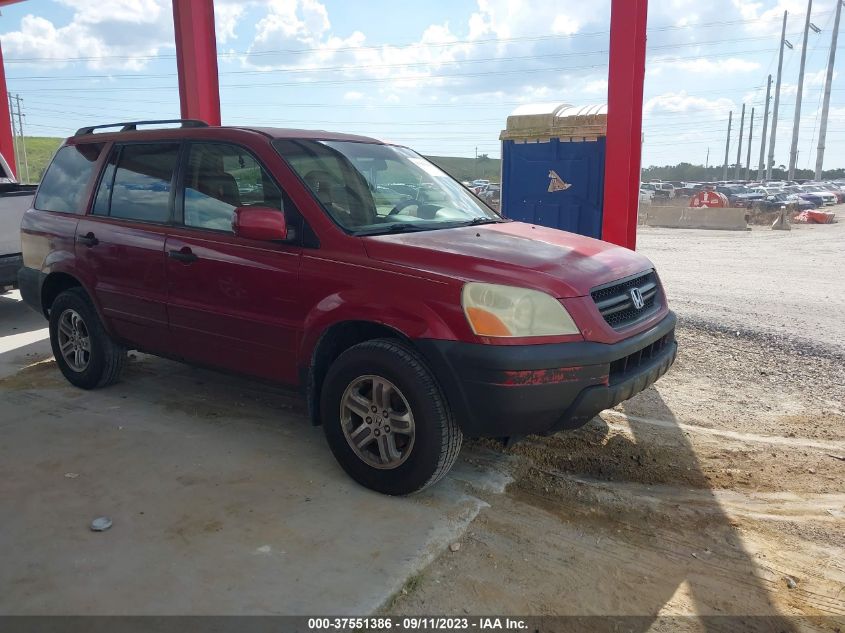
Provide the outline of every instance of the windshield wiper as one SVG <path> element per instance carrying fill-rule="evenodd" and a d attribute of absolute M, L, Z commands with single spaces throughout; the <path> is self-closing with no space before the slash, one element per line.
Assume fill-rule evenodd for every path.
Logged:
<path fill-rule="evenodd" d="M 429 230 L 433 227 L 429 225 L 411 222 L 394 222 L 355 232 L 355 235 L 360 236 L 386 234 Z"/>
<path fill-rule="evenodd" d="M 473 226 L 485 224 L 496 223 L 500 223 L 506 220 L 499 218 L 477 217 L 465 224 L 468 226 Z"/>

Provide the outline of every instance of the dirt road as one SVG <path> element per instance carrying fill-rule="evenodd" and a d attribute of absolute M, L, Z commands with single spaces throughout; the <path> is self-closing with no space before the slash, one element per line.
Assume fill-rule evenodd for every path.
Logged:
<path fill-rule="evenodd" d="M 574 433 L 531 439 L 508 450 L 517 481 L 475 520 L 456 551 L 447 550 L 384 609 L 391 613 L 499 613 L 585 615 L 750 615 L 785 616 L 774 624 L 779 630 L 832 629 L 845 623 L 845 412 L 845 327 L 842 316 L 845 291 L 842 275 L 811 275 L 805 264 L 818 254 L 814 241 L 801 237 L 788 243 L 789 261 L 776 266 L 780 281 L 796 296 L 782 302 L 769 279 L 773 245 L 766 235 L 653 230 L 640 239 L 643 251 L 657 262 L 682 321 L 678 334 L 680 353 L 676 366 L 659 384 Z M 797 317 L 810 328 L 823 325 L 835 335 L 809 346 L 802 337 L 788 336 L 785 328 Z M 830 265 L 844 256 L 833 253 L 835 240 L 844 237 L 843 225 L 834 225 L 824 237 Z M 711 630 L 707 623 L 682 620 L 670 629 Z M 812 300 L 825 297 L 835 306 L 809 311 Z M 818 616 L 821 620 L 793 619 L 789 616 Z M 503 449 L 485 445 L 492 455 Z"/>
<path fill-rule="evenodd" d="M 794 225 L 792 231 L 784 232 L 758 226 L 746 232 L 664 229 L 641 227 L 638 236 L 638 249 L 652 259 L 660 273 L 676 311 L 687 319 L 762 332 L 818 344 L 822 331 L 827 339 L 823 342 L 845 351 L 845 327 L 842 316 L 845 312 L 845 211 L 839 210 L 840 223 L 829 225 Z"/>

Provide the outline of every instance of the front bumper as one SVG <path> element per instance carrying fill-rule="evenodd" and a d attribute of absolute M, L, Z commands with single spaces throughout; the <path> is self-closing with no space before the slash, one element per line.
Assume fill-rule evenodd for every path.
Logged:
<path fill-rule="evenodd" d="M 538 345 L 499 346 L 426 339 L 416 342 L 438 379 L 464 433 L 472 437 L 520 437 L 532 434 L 546 434 L 582 426 L 600 412 L 630 398 L 652 384 L 670 368 L 676 358 L 677 346 L 674 336 L 676 317 L 671 311 L 661 322 L 646 331 L 614 344 L 586 342 Z"/>

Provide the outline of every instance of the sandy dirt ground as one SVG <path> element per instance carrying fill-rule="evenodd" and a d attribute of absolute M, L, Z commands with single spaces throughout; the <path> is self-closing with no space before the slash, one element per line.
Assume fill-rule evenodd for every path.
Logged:
<path fill-rule="evenodd" d="M 545 438 L 531 438 L 507 450 L 490 443 L 482 446 L 492 455 L 508 455 L 515 479 L 505 495 L 495 496 L 465 534 L 383 608 L 386 613 L 685 616 L 776 616 L 764 622 L 775 630 L 845 630 L 845 294 L 845 223 L 826 227 L 800 227 L 788 234 L 762 230 L 740 233 L 649 229 L 640 236 L 640 249 L 656 261 L 681 322 L 677 333 L 680 349 L 677 365 L 654 387 L 597 418 L 581 430 Z M 646 620 L 626 630 L 741 630 L 733 620 Z M 763 620 L 746 620 L 749 629 Z"/>

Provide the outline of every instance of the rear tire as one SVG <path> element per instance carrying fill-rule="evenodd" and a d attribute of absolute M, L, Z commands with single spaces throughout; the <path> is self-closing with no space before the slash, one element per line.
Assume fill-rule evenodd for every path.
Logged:
<path fill-rule="evenodd" d="M 51 306 L 49 314 L 49 328 L 51 345 L 55 359 L 64 376 L 71 384 L 84 389 L 92 389 L 107 386 L 117 381 L 126 360 L 126 348 L 114 341 L 105 330 L 87 293 L 82 288 L 76 287 L 67 290 L 58 295 Z"/>
<path fill-rule="evenodd" d="M 400 342 L 388 339 L 376 339 L 356 345 L 341 354 L 330 367 L 321 391 L 322 425 L 329 445 L 337 461 L 354 480 L 366 487 L 388 495 L 407 495 L 421 490 L 435 483 L 449 471 L 459 454 L 463 436 L 434 377 L 419 354 Z"/>

